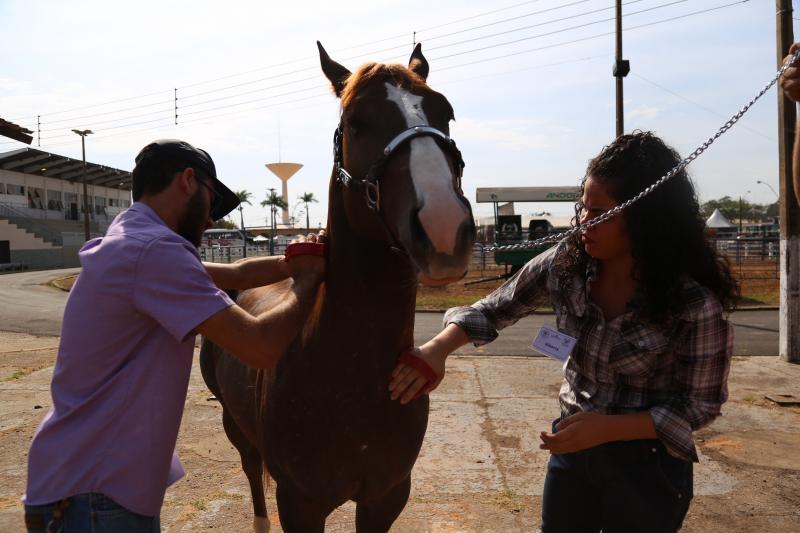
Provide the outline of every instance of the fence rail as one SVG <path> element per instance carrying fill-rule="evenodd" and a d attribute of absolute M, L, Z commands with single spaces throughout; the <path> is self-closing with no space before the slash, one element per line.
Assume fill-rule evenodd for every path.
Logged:
<path fill-rule="evenodd" d="M 712 243 L 720 254 L 728 259 L 735 273 L 739 278 L 756 279 L 779 279 L 779 239 L 775 237 L 744 237 L 737 239 L 713 239 Z M 467 281 L 478 278 L 501 277 L 507 276 L 510 270 L 509 266 L 495 261 L 495 253 L 485 250 L 494 243 L 476 243 L 472 251 Z M 199 249 L 202 260 L 210 262 L 230 263 L 243 258 L 243 246 L 220 246 L 208 247 L 204 246 Z M 268 256 L 270 251 L 268 245 L 247 247 L 247 257 Z M 283 255 L 286 245 L 275 243 L 274 255 Z"/>

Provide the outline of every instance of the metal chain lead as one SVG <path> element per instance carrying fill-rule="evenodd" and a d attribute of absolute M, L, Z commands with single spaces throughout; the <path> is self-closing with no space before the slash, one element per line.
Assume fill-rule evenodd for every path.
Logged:
<path fill-rule="evenodd" d="M 522 250 L 532 248 L 555 241 L 561 241 L 583 230 L 590 228 L 611 218 L 642 198 L 653 192 L 656 188 L 674 176 L 703 153 L 721 136 L 726 132 L 768 91 L 775 85 L 782 74 L 800 59 L 800 49 L 792 57 L 791 61 L 786 62 L 768 84 L 752 99 L 718 129 L 718 131 L 678 164 L 655 182 L 633 197 L 585 224 L 577 226 L 567 231 L 531 241 L 526 241 L 509 245 L 484 247 L 484 251 L 488 252 Z"/>

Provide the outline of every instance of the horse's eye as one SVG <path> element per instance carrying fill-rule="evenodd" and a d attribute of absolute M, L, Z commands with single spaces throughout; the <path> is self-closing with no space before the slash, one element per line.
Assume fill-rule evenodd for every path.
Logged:
<path fill-rule="evenodd" d="M 365 129 L 365 123 L 361 120 L 357 118 L 349 118 L 347 124 L 350 135 L 356 135 Z"/>

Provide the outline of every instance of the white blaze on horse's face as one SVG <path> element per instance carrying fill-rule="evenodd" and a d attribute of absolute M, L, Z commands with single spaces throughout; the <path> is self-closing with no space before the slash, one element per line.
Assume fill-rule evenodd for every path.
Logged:
<path fill-rule="evenodd" d="M 443 151 L 432 137 L 418 137 L 410 141 L 409 167 L 418 201 L 422 208 L 418 215 L 420 222 L 436 251 L 451 255 L 455 253 L 457 234 L 455 230 L 469 214 L 463 203 L 459 201 L 453 186 L 453 175 Z M 404 117 L 408 128 L 429 124 L 422 106 L 423 97 L 386 82 L 387 99 L 395 103 Z"/>

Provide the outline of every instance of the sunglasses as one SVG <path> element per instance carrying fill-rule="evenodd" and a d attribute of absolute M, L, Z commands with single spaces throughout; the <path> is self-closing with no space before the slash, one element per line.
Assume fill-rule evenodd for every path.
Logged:
<path fill-rule="evenodd" d="M 210 212 L 213 213 L 217 207 L 221 204 L 223 198 L 214 188 L 199 177 L 195 176 L 198 182 L 199 183 L 210 191 L 212 195 L 211 206 Z"/>

